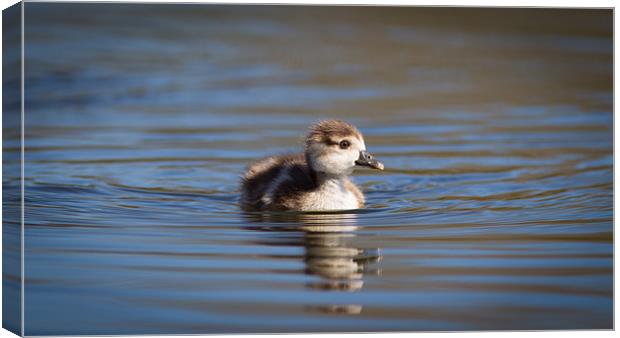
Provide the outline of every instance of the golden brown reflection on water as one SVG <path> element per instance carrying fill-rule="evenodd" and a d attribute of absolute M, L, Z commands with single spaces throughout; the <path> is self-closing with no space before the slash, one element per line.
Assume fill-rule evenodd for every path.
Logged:
<path fill-rule="evenodd" d="M 320 281 L 306 283 L 308 288 L 326 291 L 355 292 L 362 290 L 364 283 L 364 274 L 380 275 L 380 270 L 373 268 L 373 264 L 381 259 L 380 248 L 360 248 L 352 246 L 351 241 L 355 236 L 357 220 L 357 214 L 337 213 L 319 214 L 321 213 L 301 214 L 294 213 L 268 214 L 246 214 L 247 219 L 253 222 L 261 222 L 266 220 L 270 222 L 295 224 L 287 226 L 251 227 L 263 231 L 293 231 L 303 234 L 298 245 L 304 248 L 303 259 L 306 273 L 320 277 Z M 307 310 L 330 313 L 358 314 L 362 312 L 363 306 L 359 304 L 331 304 L 318 306 L 308 306 Z"/>

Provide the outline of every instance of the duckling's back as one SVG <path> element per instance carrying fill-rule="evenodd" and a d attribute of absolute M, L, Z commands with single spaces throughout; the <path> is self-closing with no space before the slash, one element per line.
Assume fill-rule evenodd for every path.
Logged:
<path fill-rule="evenodd" d="M 241 204 L 242 208 L 249 211 L 254 210 L 276 210 L 297 209 L 299 201 L 299 196 L 304 192 L 316 188 L 316 183 L 307 165 L 306 159 L 303 154 L 291 154 L 287 155 L 274 156 L 259 160 L 251 165 L 243 176 L 241 190 Z"/>

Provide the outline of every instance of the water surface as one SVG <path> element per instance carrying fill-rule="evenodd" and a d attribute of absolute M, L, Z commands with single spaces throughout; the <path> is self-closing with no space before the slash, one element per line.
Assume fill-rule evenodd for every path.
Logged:
<path fill-rule="evenodd" d="M 457 330 L 612 329 L 613 281 L 612 10 L 471 9 L 81 4 L 26 3 L 25 305 L 26 334 L 102 334 Z M 386 172 L 359 170 L 353 177 L 366 193 L 367 209 L 342 213 L 301 215 L 243 214 L 238 205 L 239 177 L 251 161 L 278 152 L 299 151 L 308 124 L 327 117 L 346 119 L 363 130 L 369 150 L 385 163 Z M 5 134 L 4 154 L 19 153 L 19 134 Z M 4 176 L 5 189 L 18 198 L 17 177 Z"/>

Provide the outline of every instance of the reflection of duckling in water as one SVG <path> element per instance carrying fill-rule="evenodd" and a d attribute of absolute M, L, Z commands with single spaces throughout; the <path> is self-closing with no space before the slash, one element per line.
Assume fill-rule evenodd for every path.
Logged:
<path fill-rule="evenodd" d="M 379 249 L 364 249 L 347 246 L 346 239 L 356 237 L 353 234 L 344 232 L 337 233 L 333 232 L 307 232 L 305 235 L 305 255 L 306 271 L 311 274 L 320 276 L 323 281 L 308 284 L 309 287 L 318 289 L 329 290 L 341 290 L 354 291 L 363 288 L 363 275 L 368 273 L 377 272 L 367 269 L 369 264 L 380 260 Z"/>
<path fill-rule="evenodd" d="M 353 247 L 351 243 L 355 238 L 357 215 L 349 213 L 307 214 L 247 214 L 248 220 L 256 222 L 266 221 L 284 224 L 282 226 L 268 227 L 259 227 L 258 230 L 277 231 L 287 231 L 303 232 L 302 241 L 299 245 L 304 247 L 305 273 L 312 275 L 319 276 L 320 280 L 309 282 L 306 286 L 313 289 L 329 291 L 359 291 L 364 285 L 363 276 L 370 274 L 379 274 L 378 270 L 368 268 L 372 264 L 382 259 L 378 248 L 365 249 Z M 357 304 L 347 304 L 343 305 L 331 304 L 330 305 L 308 306 L 308 310 L 321 312 L 355 314 L 362 312 L 362 306 Z M 292 245 L 289 241 L 291 237 L 287 237 L 287 245 Z"/>
<path fill-rule="evenodd" d="M 309 211 L 346 210 L 364 207 L 365 200 L 361 190 L 347 178 L 356 166 L 363 166 L 383 170 L 384 166 L 367 152 L 362 134 L 353 126 L 340 120 L 326 120 L 313 125 L 307 137 L 304 154 L 275 156 L 260 160 L 251 165 L 243 177 L 242 185 L 241 204 L 245 210 L 286 210 Z"/>

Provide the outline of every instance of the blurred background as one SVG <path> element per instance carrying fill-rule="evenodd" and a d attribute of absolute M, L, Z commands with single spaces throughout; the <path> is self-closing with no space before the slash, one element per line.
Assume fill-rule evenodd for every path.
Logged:
<path fill-rule="evenodd" d="M 613 10 L 374 7 L 27 3 L 25 7 L 25 244 L 25 335 L 87 334 L 467 330 L 612 329 L 613 147 Z M 348 213 L 287 216 L 242 214 L 237 206 L 239 177 L 250 162 L 273 153 L 300 151 L 308 125 L 321 118 L 342 118 L 361 128 L 369 150 L 385 163 L 386 172 L 357 171 L 354 178 L 367 194 L 367 209 Z M 5 132 L 4 156 L 19 154 L 19 132 Z M 17 196 L 18 177 L 2 176 L 7 194 Z"/>

